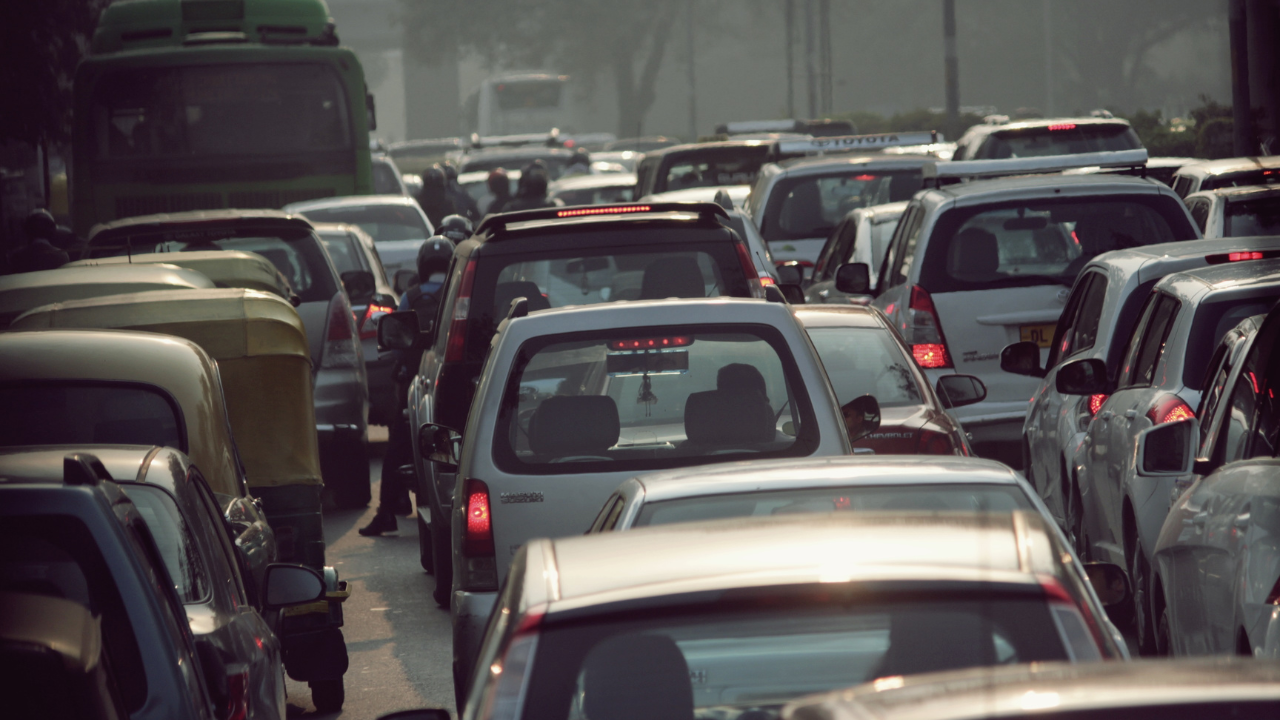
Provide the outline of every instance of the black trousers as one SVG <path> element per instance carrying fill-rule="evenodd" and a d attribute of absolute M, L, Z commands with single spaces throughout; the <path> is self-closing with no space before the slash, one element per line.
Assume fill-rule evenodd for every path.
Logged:
<path fill-rule="evenodd" d="M 404 392 L 396 392 L 400 399 L 389 426 L 388 441 L 382 464 L 379 493 L 379 509 L 396 509 L 409 503 L 412 474 L 402 475 L 399 471 L 402 466 L 413 466 L 411 435 L 408 420 L 402 415 L 406 403 L 407 387 Z"/>

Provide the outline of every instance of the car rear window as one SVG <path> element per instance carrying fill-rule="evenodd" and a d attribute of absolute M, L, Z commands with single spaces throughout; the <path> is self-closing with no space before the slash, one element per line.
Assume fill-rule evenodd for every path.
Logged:
<path fill-rule="evenodd" d="M 664 159 L 663 165 L 664 169 L 655 181 L 651 194 L 693 188 L 732 185 L 748 185 L 755 182 L 768 150 L 767 145 L 721 148 L 711 148 L 680 153 Z"/>
<path fill-rule="evenodd" d="M 1175 198 L 1162 196 L 1119 198 L 1113 196 L 1058 200 L 1040 200 L 958 209 L 943 214 L 930 235 L 920 283 L 932 293 L 966 291 L 1035 285 L 1058 284 L 1068 288 L 1089 260 L 1105 252 L 1197 237 L 1182 204 Z"/>
<path fill-rule="evenodd" d="M 1023 490 L 1015 486 L 972 484 L 934 484 L 805 488 L 803 480 L 797 478 L 792 489 L 739 493 L 682 498 L 644 504 L 632 527 L 701 521 L 734 517 L 851 511 L 990 511 L 1005 512 L 1022 509 L 1035 510 Z"/>
<path fill-rule="evenodd" d="M 1074 154 L 1094 152 L 1131 150 L 1143 147 L 1135 132 L 1126 124 L 1079 124 L 1067 123 L 1022 129 L 999 131 L 991 134 L 978 150 L 974 159 L 996 159 Z"/>
<path fill-rule="evenodd" d="M 1280 194 L 1256 199 L 1231 202 L 1226 206 L 1224 235 L 1228 237 L 1242 237 L 1280 234 Z"/>
<path fill-rule="evenodd" d="M 1196 310 L 1185 351 L 1183 371 L 1183 382 L 1189 389 L 1202 390 L 1209 361 L 1218 344 L 1226 333 L 1247 318 L 1267 313 L 1280 297 L 1280 287 L 1259 296 L 1244 298 L 1229 298 L 1201 303 Z"/>
<path fill-rule="evenodd" d="M 361 249 L 356 246 L 356 239 L 344 232 L 321 232 L 319 235 L 325 246 L 335 267 L 340 274 L 350 271 L 367 270 L 366 264 L 363 260 Z"/>
<path fill-rule="evenodd" d="M 1039 597 L 936 589 L 932 592 L 854 595 L 825 584 L 825 600 L 816 600 L 816 590 L 762 598 L 756 602 L 726 603 L 688 613 L 640 611 L 614 615 L 607 621 L 582 621 L 550 627 L 539 634 L 521 717 L 525 720 L 567 720 L 585 717 L 745 718 L 776 718 L 782 704 L 797 697 L 856 685 L 879 678 L 972 667 L 1069 659 L 1044 599 Z"/>
<path fill-rule="evenodd" d="M 11 410 L 0 414 L 0 446 L 86 445 L 94 444 L 170 446 L 186 451 L 185 436 L 180 412 L 175 402 L 159 389 L 138 385 L 97 385 L 68 382 L 60 383 L 29 383 L 0 385 L 0 406 Z"/>
<path fill-rule="evenodd" d="M 424 240 L 431 235 L 431 231 L 418 210 L 408 205 L 395 204 L 340 206 L 304 210 L 300 214 L 315 222 L 333 222 L 355 224 L 373 237 L 375 243 L 391 241 L 416 240 Z"/>
<path fill-rule="evenodd" d="M 761 233 L 767 241 L 827 237 L 846 215 L 854 209 L 908 200 L 921 189 L 922 177 L 920 170 L 876 171 L 853 168 L 831 175 L 790 177 L 780 180 L 771 192 L 763 217 Z"/>
<path fill-rule="evenodd" d="M 507 384 L 495 434 L 495 461 L 509 472 L 557 474 L 673 467 L 707 461 L 808 455 L 817 444 L 817 429 L 794 359 L 778 332 L 768 326 L 678 326 L 541 337 L 521 348 Z"/>
<path fill-rule="evenodd" d="M 635 184 L 603 187 L 557 191 L 553 193 L 554 198 L 561 200 L 566 206 L 606 204 L 629 202 L 633 200 Z"/>
<path fill-rule="evenodd" d="M 822 328 L 808 328 L 808 333 L 826 370 L 839 403 L 843 405 L 862 395 L 873 395 L 881 407 L 897 407 L 923 404 L 922 394 L 917 379 L 911 369 L 912 360 L 903 351 L 886 329 L 874 328 L 834 327 Z"/>
<path fill-rule="evenodd" d="M 395 166 L 387 162 L 375 160 L 371 164 L 372 177 L 375 194 L 400 195 L 401 191 L 400 179 L 396 175 Z"/>

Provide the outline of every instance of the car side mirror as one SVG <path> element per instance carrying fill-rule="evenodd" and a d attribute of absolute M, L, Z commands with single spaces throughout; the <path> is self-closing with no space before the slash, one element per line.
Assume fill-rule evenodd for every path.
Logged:
<path fill-rule="evenodd" d="M 870 285 L 870 267 L 865 263 L 848 263 L 840 266 L 836 271 L 835 282 L 836 289 L 842 293 L 852 295 L 864 295 L 871 294 Z"/>
<path fill-rule="evenodd" d="M 397 294 L 402 294 L 419 283 L 419 278 L 415 271 L 405 269 L 397 270 L 393 278 L 393 288 Z"/>
<path fill-rule="evenodd" d="M 377 720 L 450 720 L 450 716 L 447 710 L 435 708 L 422 708 L 394 712 L 378 716 Z"/>
<path fill-rule="evenodd" d="M 354 270 L 341 273 L 340 277 L 347 294 L 349 298 L 369 298 L 376 292 L 375 278 L 371 272 L 363 270 Z"/>
<path fill-rule="evenodd" d="M 1035 342 L 1025 341 L 1008 345 L 1001 351 L 1000 366 L 1003 371 L 1015 374 L 1039 378 L 1043 378 L 1047 371 L 1041 367 L 1040 356 L 1040 348 Z"/>
<path fill-rule="evenodd" d="M 391 350 L 401 350 L 414 348 L 419 341 L 420 329 L 416 310 L 404 310 L 385 314 L 378 319 L 377 334 L 379 348 Z"/>
<path fill-rule="evenodd" d="M 788 261 L 776 265 L 775 270 L 777 277 L 777 281 L 780 286 L 789 285 L 801 285 L 803 281 L 803 270 L 797 261 Z"/>
<path fill-rule="evenodd" d="M 314 602 L 324 599 L 326 591 L 324 579 L 317 571 L 301 565 L 273 563 L 267 566 L 265 576 L 263 594 L 265 609 L 275 609 Z"/>
<path fill-rule="evenodd" d="M 858 397 L 841 407 L 842 414 L 849 432 L 849 442 L 855 442 L 879 430 L 881 419 L 881 411 L 878 402 L 874 396 L 868 394 Z"/>
<path fill-rule="evenodd" d="M 1147 477 L 1174 477 L 1192 474 L 1195 468 L 1196 441 L 1199 437 L 1198 421 L 1193 418 L 1185 420 L 1158 425 L 1139 432 L 1136 468 L 1137 475 Z"/>
<path fill-rule="evenodd" d="M 1084 570 L 1096 594 L 1104 607 L 1115 607 L 1127 602 L 1131 596 L 1131 585 L 1127 574 L 1122 568 L 1115 564 L 1100 562 L 1089 562 L 1084 564 Z"/>
<path fill-rule="evenodd" d="M 420 427 L 418 433 L 418 445 L 421 456 L 440 465 L 443 472 L 456 472 L 459 461 L 462 437 L 456 430 L 442 425 L 427 423 Z"/>
<path fill-rule="evenodd" d="M 1055 380 L 1056 389 L 1060 394 L 1077 395 L 1110 394 L 1111 390 L 1111 384 L 1107 377 L 1106 365 L 1102 360 L 1095 358 L 1088 358 L 1067 363 L 1058 369 Z"/>
<path fill-rule="evenodd" d="M 978 378 L 970 375 L 947 375 L 939 378 L 936 385 L 936 392 L 944 408 L 950 409 L 978 403 L 985 399 L 987 395 L 986 385 Z"/>

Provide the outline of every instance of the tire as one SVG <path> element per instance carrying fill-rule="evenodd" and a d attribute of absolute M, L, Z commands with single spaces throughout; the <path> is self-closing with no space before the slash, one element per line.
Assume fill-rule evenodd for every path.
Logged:
<path fill-rule="evenodd" d="M 312 701 L 318 712 L 323 713 L 332 713 L 341 710 L 345 699 L 345 691 L 342 677 L 335 680 L 316 681 L 308 683 L 312 694 Z"/>
<path fill-rule="evenodd" d="M 427 574 L 433 574 L 433 544 L 431 536 L 430 527 L 425 523 L 419 514 L 416 519 L 419 543 L 420 565 Z"/>
<path fill-rule="evenodd" d="M 441 527 L 442 523 L 433 522 L 430 527 L 435 585 L 433 592 L 433 598 L 439 607 L 448 610 L 450 606 L 450 601 L 452 578 L 452 554 L 451 539 L 445 530 Z M 433 519 L 435 518 L 433 509 Z"/>
<path fill-rule="evenodd" d="M 1139 654 L 1143 656 L 1150 656 L 1156 654 L 1155 629 L 1150 601 L 1151 597 L 1150 570 L 1144 555 L 1140 541 L 1135 538 L 1131 544 L 1133 551 L 1129 564 L 1131 581 L 1133 586 L 1132 623 L 1136 637 Z"/>
<path fill-rule="evenodd" d="M 358 509 L 367 507 L 371 499 L 371 484 L 368 448 L 364 443 L 354 443 L 335 452 L 332 464 L 337 475 L 333 484 L 333 501 L 340 509 Z"/>

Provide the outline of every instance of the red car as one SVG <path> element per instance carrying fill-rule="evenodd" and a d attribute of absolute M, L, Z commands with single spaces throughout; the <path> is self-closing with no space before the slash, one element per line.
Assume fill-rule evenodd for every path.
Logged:
<path fill-rule="evenodd" d="M 816 305 L 796 307 L 796 316 L 802 322 L 818 352 L 839 402 L 846 410 L 846 421 L 853 435 L 861 418 L 847 408 L 854 399 L 867 394 L 874 396 L 881 409 L 880 427 L 872 433 L 853 442 L 855 448 L 869 448 L 877 454 L 920 454 L 973 455 L 967 438 L 959 423 L 945 411 L 949 408 L 979 402 L 986 396 L 986 388 L 978 378 L 967 375 L 951 375 L 940 378 L 936 390 L 930 387 L 900 335 L 877 308 L 861 306 Z"/>

